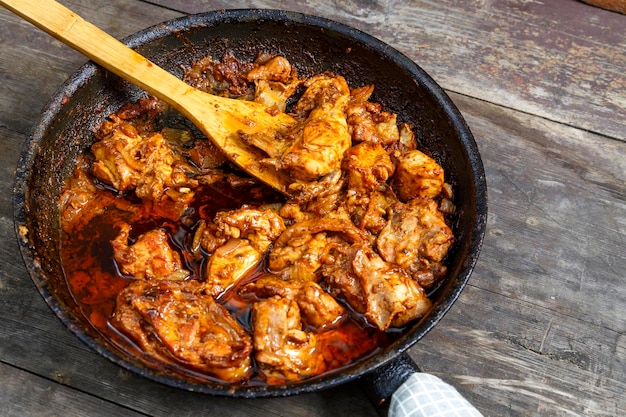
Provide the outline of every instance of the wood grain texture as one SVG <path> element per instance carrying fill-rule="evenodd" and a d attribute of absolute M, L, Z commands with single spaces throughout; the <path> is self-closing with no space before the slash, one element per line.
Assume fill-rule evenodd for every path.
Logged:
<path fill-rule="evenodd" d="M 75 390 L 70 390 L 57 383 L 7 365 L 0 363 L 0 382 L 3 388 L 2 403 L 0 403 L 0 414 L 4 417 L 17 417 L 28 416 L 51 417 L 59 416 L 70 417 L 78 417 L 105 413 L 111 415 L 137 417 L 145 414 L 135 413 L 116 404 L 101 400 L 95 399 L 91 396 Z M 28 387 L 28 391 L 23 390 L 22 387 Z"/>
<path fill-rule="evenodd" d="M 486 416 L 621 416 L 626 408 L 626 149 L 625 35 L 626 16 L 567 0 L 535 1 L 474 0 L 465 2 L 442 1 L 231 1 L 201 2 L 197 1 L 67 0 L 61 2 L 119 38 L 156 23 L 191 12 L 240 7 L 283 8 L 322 15 L 363 29 L 409 55 L 447 89 L 474 133 L 485 164 L 489 193 L 489 221 L 483 251 L 469 284 L 448 315 L 409 352 L 424 371 L 436 374 L 459 389 Z M 16 416 L 63 415 L 131 415 L 170 416 L 174 415 L 375 416 L 376 414 L 356 383 L 318 393 L 285 398 L 242 400 L 205 396 L 166 387 L 131 374 L 94 353 L 62 326 L 39 296 L 22 263 L 13 230 L 11 196 L 14 171 L 22 145 L 46 100 L 86 59 L 2 9 L 0 14 L 0 317 L 0 415 Z"/>

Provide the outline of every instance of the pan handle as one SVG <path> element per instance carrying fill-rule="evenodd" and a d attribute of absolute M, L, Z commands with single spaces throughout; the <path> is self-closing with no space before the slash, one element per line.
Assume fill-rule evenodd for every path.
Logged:
<path fill-rule="evenodd" d="M 406 351 L 395 356 L 393 359 L 360 378 L 360 382 L 369 399 L 373 403 L 381 417 L 386 417 L 388 412 L 389 402 L 393 393 L 413 374 L 421 371 Z"/>

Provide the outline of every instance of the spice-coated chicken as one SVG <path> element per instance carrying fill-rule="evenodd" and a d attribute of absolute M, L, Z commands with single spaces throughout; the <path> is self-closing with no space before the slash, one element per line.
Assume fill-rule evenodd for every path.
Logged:
<path fill-rule="evenodd" d="M 322 265 L 332 261 L 328 257 L 329 252 L 333 247 L 346 241 L 351 242 L 361 241 L 367 236 L 351 222 L 346 219 L 328 217 L 308 219 L 297 222 L 286 229 L 276 241 L 273 248 L 268 257 L 268 268 L 274 273 L 291 279 L 319 281 L 318 270 Z"/>
<path fill-rule="evenodd" d="M 187 174 L 193 170 L 188 163 L 160 133 L 155 133 L 145 137 L 141 136 L 135 127 L 116 116 L 111 116 L 111 121 L 106 123 L 102 139 L 92 144 L 92 151 L 96 159 L 93 165 L 93 174 L 102 181 L 112 186 L 121 193 L 132 191 L 142 200 L 154 202 L 156 206 L 167 206 L 172 218 L 179 218 L 186 209 L 193 198 L 192 188 L 197 187 L 197 182 Z"/>
<path fill-rule="evenodd" d="M 306 181 L 315 180 L 341 167 L 344 153 L 351 146 L 351 138 L 348 128 L 345 112 L 350 92 L 348 85 L 343 77 L 330 74 L 322 74 L 311 78 L 304 83 L 307 89 L 296 105 L 295 113 L 308 114 L 303 124 L 302 130 L 297 133 L 294 141 L 280 157 L 277 167 L 286 170 L 295 180 Z"/>
<path fill-rule="evenodd" d="M 207 227 L 202 235 L 201 245 L 211 254 L 206 270 L 205 285 L 209 294 L 217 297 L 259 265 L 269 247 L 281 234 L 285 228 L 282 218 L 271 208 L 261 209 L 245 207 L 236 210 L 218 212 L 211 226 Z"/>
<path fill-rule="evenodd" d="M 321 373 L 326 369 L 323 353 L 318 345 L 318 338 L 315 333 L 304 331 L 299 308 L 297 302 L 278 296 L 256 302 L 253 307 L 252 316 L 254 333 L 253 338 L 255 353 L 255 358 L 266 378 L 275 381 L 289 380 L 294 381 Z"/>
<path fill-rule="evenodd" d="M 267 275 L 247 285 L 240 290 L 240 294 L 247 296 L 253 295 L 259 298 L 269 298 L 273 296 L 278 296 L 296 301 L 303 317 L 303 323 L 314 329 L 319 330 L 330 329 L 346 317 L 346 309 L 333 297 L 328 293 L 319 285 L 311 281 L 301 281 L 297 279 L 282 279 L 272 275 Z"/>
<path fill-rule="evenodd" d="M 399 266 L 386 262 L 367 245 L 356 251 L 352 264 L 353 271 L 358 278 L 365 295 L 366 307 L 365 316 L 381 330 L 385 330 L 392 326 L 401 327 L 413 320 L 421 317 L 430 309 L 431 303 L 422 287 L 417 283 Z"/>
<path fill-rule="evenodd" d="M 289 173 L 295 181 L 309 181 L 316 180 L 333 171 L 340 168 L 344 152 L 351 146 L 351 138 L 348 128 L 345 112 L 350 95 L 350 90 L 344 78 L 333 74 L 320 74 L 304 81 L 305 91 L 294 108 L 296 119 L 300 120 L 292 132 L 281 140 L 261 134 L 242 137 L 245 141 L 265 151 L 269 157 L 265 162 Z"/>
<path fill-rule="evenodd" d="M 297 71 L 293 68 L 288 60 L 280 56 L 267 55 L 256 58 L 254 68 L 247 73 L 247 80 L 255 82 L 255 101 L 263 103 L 269 108 L 275 108 L 281 112 L 285 112 L 287 104 L 287 100 L 294 94 L 301 81 L 298 77 Z"/>
<path fill-rule="evenodd" d="M 398 202 L 389 208 L 389 219 L 386 225 L 377 237 L 376 246 L 378 252 L 385 261 L 396 264 L 403 268 L 422 286 L 428 288 L 445 273 L 445 267 L 440 264 L 455 239 L 442 214 L 438 210 L 436 201 L 429 199 L 415 199 L 405 204 Z"/>
<path fill-rule="evenodd" d="M 172 249 L 168 241 L 169 237 L 165 231 L 158 229 L 151 230 L 139 236 L 134 244 L 129 244 L 129 236 L 132 227 L 124 222 L 117 237 L 111 241 L 114 257 L 118 267 L 123 274 L 131 276 L 136 279 L 164 279 L 176 276 L 182 279 L 189 275 L 188 271 L 183 270 L 179 253 Z"/>
<path fill-rule="evenodd" d="M 251 362 L 252 341 L 245 329 L 232 318 L 224 307 L 214 301 L 212 297 L 204 292 L 204 287 L 197 281 L 176 281 L 163 280 L 155 282 L 147 281 L 135 281 L 120 293 L 117 298 L 117 307 L 113 319 L 113 323 L 136 342 L 147 353 L 158 357 L 162 357 L 169 361 L 173 358 L 195 369 L 229 382 L 237 382 L 248 378 L 252 369 Z"/>

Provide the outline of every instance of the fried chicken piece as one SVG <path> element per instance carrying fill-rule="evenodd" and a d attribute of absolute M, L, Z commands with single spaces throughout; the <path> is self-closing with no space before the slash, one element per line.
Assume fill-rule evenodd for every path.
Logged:
<path fill-rule="evenodd" d="M 356 312 L 363 314 L 366 312 L 367 306 L 366 294 L 359 279 L 353 270 L 352 262 L 361 245 L 338 245 L 331 249 L 330 254 L 333 261 L 325 265 L 321 268 L 321 273 L 325 281 L 329 288 L 329 293 L 336 298 L 341 298 L 347 302 Z"/>
<path fill-rule="evenodd" d="M 386 147 L 394 144 L 400 139 L 400 135 L 397 125 L 397 115 L 383 110 L 381 103 L 373 103 L 368 101 L 374 89 L 374 85 L 369 85 L 358 88 L 352 90 L 350 100 L 346 110 L 346 117 L 349 129 L 352 139 L 356 142 L 362 142 L 379 143 Z"/>
<path fill-rule="evenodd" d="M 423 289 L 399 266 L 386 262 L 368 245 L 364 243 L 357 243 L 351 246 L 337 247 L 336 262 L 325 266 L 323 270 L 324 279 L 330 288 L 330 293 L 337 297 L 343 298 L 355 311 L 364 315 L 366 319 L 380 330 L 386 330 L 390 327 L 400 327 L 415 319 L 424 315 L 430 307 L 431 303 Z"/>
<path fill-rule="evenodd" d="M 268 298 L 277 295 L 297 302 L 305 324 L 317 331 L 330 329 L 346 318 L 346 309 L 340 304 L 317 283 L 309 281 L 299 281 L 295 279 L 287 280 L 281 279 L 276 276 L 268 274 L 244 286 L 239 293 L 245 297 L 252 295 L 258 298 Z"/>
<path fill-rule="evenodd" d="M 136 128 L 140 135 L 149 134 L 158 130 L 156 122 L 160 120 L 160 116 L 170 110 L 168 105 L 163 101 L 153 96 L 149 96 L 140 98 L 136 101 L 127 103 L 114 114 L 120 119 L 126 121 L 131 124 Z M 104 122 L 95 133 L 95 137 L 99 140 L 112 132 L 106 130 L 108 129 L 115 128 L 119 122 L 112 120 Z"/>
<path fill-rule="evenodd" d="M 214 221 L 218 228 L 218 234 L 233 238 L 244 238 L 250 241 L 253 246 L 263 253 L 275 239 L 286 229 L 282 219 L 273 208 L 256 208 L 244 205 L 241 209 L 220 212 L 216 214 Z"/>
<path fill-rule="evenodd" d="M 302 219 L 306 217 L 322 217 L 338 209 L 342 203 L 345 196 L 344 190 L 346 182 L 346 177 L 341 170 L 335 170 L 316 181 L 306 182 L 295 182 L 289 185 L 289 191 L 292 197 L 281 210 L 281 214 L 286 211 L 288 205 L 298 205 L 302 215 L 293 217 L 293 214 L 285 213 L 287 217 L 295 220 L 298 218 Z"/>
<path fill-rule="evenodd" d="M 417 140 L 415 134 L 413 130 L 407 123 L 400 124 L 399 133 L 399 137 L 398 150 L 401 152 L 406 152 L 417 148 Z"/>
<path fill-rule="evenodd" d="M 314 282 L 306 282 L 301 284 L 301 288 L 296 297 L 296 301 L 307 324 L 317 330 L 327 329 L 337 325 L 342 320 L 346 317 L 346 310 L 329 294 L 322 289 L 322 287 Z"/>
<path fill-rule="evenodd" d="M 445 268 L 440 263 L 444 258 L 453 242 L 454 237 L 442 214 L 438 211 L 436 201 L 429 199 L 415 199 L 406 204 L 398 202 L 390 207 L 389 221 L 377 237 L 376 246 L 379 253 L 385 261 L 397 264 L 409 272 L 423 287 L 428 288 L 445 272 Z"/>
<path fill-rule="evenodd" d="M 401 268 L 385 261 L 368 246 L 362 246 L 355 254 L 352 264 L 353 271 L 358 278 L 365 294 L 366 306 L 365 317 L 381 330 L 386 330 L 390 327 L 400 327 L 422 316 L 429 310 L 431 303 L 423 289 Z"/>
<path fill-rule="evenodd" d="M 368 237 L 348 219 L 328 217 L 324 218 L 312 218 L 298 222 L 287 228 L 276 241 L 268 257 L 268 266 L 271 271 L 286 277 L 301 280 L 317 280 L 316 272 L 325 262 L 329 249 L 338 244 L 337 240 L 355 242 L 364 240 Z"/>
<path fill-rule="evenodd" d="M 184 212 L 193 197 L 192 188 L 197 187 L 197 182 L 187 174 L 193 170 L 183 157 L 175 151 L 159 132 L 147 137 L 143 138 L 131 124 L 122 121 L 116 116 L 110 116 L 116 125 L 110 128 L 110 133 L 100 140 L 92 145 L 92 151 L 96 158 L 93 167 L 93 173 L 97 178 L 110 185 L 120 192 L 124 192 L 134 190 L 137 197 L 159 204 L 167 200 L 171 201 L 178 211 L 178 218 Z"/>
<path fill-rule="evenodd" d="M 237 210 L 227 211 L 217 213 L 211 227 L 207 227 L 203 235 L 201 244 L 207 251 L 212 252 L 207 268 L 205 285 L 209 294 L 216 297 L 229 288 L 239 280 L 247 275 L 251 270 L 259 265 L 269 247 L 285 229 L 284 222 L 274 209 L 258 209 L 245 206 Z"/>
<path fill-rule="evenodd" d="M 118 295 L 116 308 L 112 321 L 113 325 L 129 336 L 148 354 L 154 357 L 173 358 L 177 361 L 222 380 L 233 383 L 248 379 L 252 370 L 251 360 L 252 342 L 250 335 L 232 318 L 224 307 L 215 302 L 213 298 L 205 293 L 201 284 L 196 281 L 170 281 L 164 280 L 159 282 L 137 281 L 132 283 Z"/>
<path fill-rule="evenodd" d="M 279 296 L 275 296 L 255 303 L 252 310 L 253 338 L 256 361 L 269 384 L 287 381 L 295 381 L 318 374 L 327 370 L 322 351 L 318 347 L 317 337 L 315 333 L 303 331 L 300 310 L 296 302 Z"/>
<path fill-rule="evenodd" d="M 281 56 L 260 56 L 255 62 L 255 66 L 247 75 L 247 80 L 255 82 L 255 101 L 265 104 L 269 108 L 275 108 L 281 112 L 285 112 L 287 101 L 294 93 L 300 84 L 297 72 L 291 65 L 287 59 Z"/>
<path fill-rule="evenodd" d="M 311 108 L 302 130 L 296 137 L 293 143 L 280 158 L 278 168 L 287 170 L 295 180 L 308 181 L 317 179 L 339 168 L 345 152 L 351 145 L 351 139 L 346 120 L 345 110 L 349 97 L 349 87 L 343 77 L 329 74 L 325 74 L 309 78 L 305 83 L 307 89 L 296 105 L 295 112 L 304 112 Z"/>
<path fill-rule="evenodd" d="M 344 160 L 343 167 L 348 173 L 348 183 L 350 189 L 360 193 L 369 192 L 380 188 L 381 185 L 386 183 L 387 179 L 393 174 L 395 168 L 390 156 L 379 143 L 363 142 L 350 148 L 347 152 Z"/>
<path fill-rule="evenodd" d="M 290 132 L 279 135 L 269 136 L 262 133 L 251 135 L 240 135 L 243 141 L 264 151 L 269 157 L 262 161 L 278 169 L 287 171 L 295 181 L 314 181 L 335 170 L 339 169 L 344 153 L 351 146 L 351 139 L 346 120 L 345 110 L 350 94 L 349 87 L 343 77 L 328 73 L 314 76 L 303 82 L 307 88 L 294 107 L 294 113 L 297 119 L 302 120 Z"/>
<path fill-rule="evenodd" d="M 306 281 L 311 280 L 317 280 L 316 272 L 321 265 L 326 254 L 329 242 L 326 234 L 322 232 L 321 233 L 311 234 L 305 233 L 293 238 L 285 245 L 275 246 L 270 255 L 268 265 L 270 270 L 284 276 L 296 280 Z"/>
<path fill-rule="evenodd" d="M 390 186 L 384 185 L 379 188 L 379 190 L 375 190 L 369 193 L 359 193 L 352 190 L 348 190 L 347 199 L 344 206 L 348 211 L 355 224 L 361 229 L 370 231 L 374 234 L 378 234 L 384 227 L 387 223 L 387 209 L 398 200 Z"/>
<path fill-rule="evenodd" d="M 254 96 L 253 100 L 266 106 L 266 111 L 272 114 L 282 113 L 286 112 L 287 101 L 296 91 L 301 84 L 297 72 L 286 58 L 262 53 L 255 61 L 252 69 L 247 72 L 246 76 L 248 81 L 254 83 Z M 248 134 L 240 132 L 240 138 L 245 142 L 264 151 L 270 158 L 262 162 L 272 165 L 276 165 L 278 159 L 293 142 L 293 137 L 288 129 L 283 130 L 268 132 L 264 131 Z"/>
<path fill-rule="evenodd" d="M 208 223 L 201 236 L 201 245 L 207 252 L 212 253 L 220 246 L 224 245 L 230 238 L 240 238 L 250 240 L 258 250 L 265 251 L 270 244 L 281 234 L 285 227 L 282 218 L 277 214 L 277 210 L 272 206 L 268 206 L 264 208 L 256 208 L 245 205 L 238 209 L 219 212 L 215 215 L 213 222 Z"/>
<path fill-rule="evenodd" d="M 189 158 L 200 170 L 204 171 L 213 169 L 218 167 L 228 160 L 226 156 L 209 140 L 205 139 L 194 141 L 194 146 L 189 152 Z"/>
<path fill-rule="evenodd" d="M 240 295 L 247 299 L 251 299 L 256 298 L 261 299 L 270 298 L 274 296 L 278 296 L 292 300 L 294 301 L 302 286 L 303 281 L 284 279 L 272 274 L 266 274 L 243 286 L 239 291 Z"/>
<path fill-rule="evenodd" d="M 122 273 L 141 280 L 164 279 L 173 276 L 184 277 L 184 273 L 179 272 L 183 269 L 179 253 L 171 248 L 168 242 L 168 235 L 161 229 L 151 230 L 139 236 L 134 244 L 129 244 L 129 236 L 132 227 L 124 222 L 117 237 L 111 243 L 116 263 Z"/>
<path fill-rule="evenodd" d="M 119 191 L 135 190 L 138 197 L 157 201 L 163 194 L 167 187 L 189 187 L 195 183 L 186 174 L 192 170 L 183 157 L 176 153 L 159 132 L 147 138 L 142 138 L 133 126 L 120 120 L 118 125 L 113 129 L 109 135 L 92 145 L 92 151 L 96 158 L 93 168 L 94 175 Z M 117 116 L 110 116 L 115 120 Z"/>
<path fill-rule="evenodd" d="M 252 63 L 240 61 L 235 57 L 232 51 L 227 51 L 219 61 L 210 57 L 205 57 L 193 63 L 191 67 L 184 69 L 183 77 L 183 81 L 192 86 L 203 91 L 213 94 L 230 97 L 234 97 L 251 100 L 253 96 L 252 86 L 247 79 L 246 75 L 253 67 Z"/>
<path fill-rule="evenodd" d="M 211 257 L 206 270 L 206 279 L 205 283 L 208 293 L 214 297 L 218 297 L 259 265 L 263 257 L 263 253 L 254 248 L 247 239 L 231 238 L 224 245 L 217 248 Z"/>
<path fill-rule="evenodd" d="M 435 198 L 441 193 L 444 185 L 444 170 L 434 159 L 417 150 L 412 150 L 404 153 L 394 153 L 397 162 L 397 166 L 393 181 L 393 185 L 400 199 L 405 202 L 415 198 Z"/>
<path fill-rule="evenodd" d="M 62 191 L 60 198 L 60 211 L 61 225 L 64 231 L 69 232 L 81 226 L 86 224 L 92 219 L 105 211 L 106 207 L 116 202 L 116 197 L 108 193 L 100 193 L 97 188 L 92 178 L 86 174 L 88 164 L 82 157 Z M 133 210 L 132 205 L 121 203 L 129 210 Z"/>

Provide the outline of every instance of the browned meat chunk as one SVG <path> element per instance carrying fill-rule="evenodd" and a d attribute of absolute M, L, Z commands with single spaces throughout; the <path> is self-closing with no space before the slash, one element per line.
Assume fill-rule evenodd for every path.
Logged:
<path fill-rule="evenodd" d="M 339 168 L 345 152 L 351 145 L 351 139 L 346 121 L 345 110 L 349 96 L 349 88 L 343 77 L 326 74 L 309 78 L 305 83 L 307 89 L 299 101 L 295 111 L 302 114 L 309 113 L 303 125 L 302 130 L 297 133 L 294 142 L 281 155 L 276 166 L 287 171 L 295 180 L 308 181 L 315 180 Z"/>
<path fill-rule="evenodd" d="M 202 285 L 194 281 L 161 281 L 153 283 L 146 281 L 135 281 L 119 294 L 113 320 L 113 324 L 133 339 L 146 353 L 159 357 L 172 358 L 186 365 L 228 382 L 236 382 L 248 378 L 252 369 L 250 356 L 252 349 L 252 341 L 247 332 L 231 317 L 226 309 L 214 301 L 212 297 L 204 293 Z"/>
<path fill-rule="evenodd" d="M 418 150 L 412 150 L 402 154 L 396 155 L 397 161 L 397 167 L 394 179 L 394 188 L 400 199 L 405 202 L 415 198 L 435 198 L 441 193 L 444 182 L 444 170 L 436 161 Z"/>
<path fill-rule="evenodd" d="M 348 248 L 343 248 L 343 252 L 337 255 L 337 263 L 330 265 L 324 269 L 325 280 L 331 288 L 331 292 L 347 301 L 354 310 L 364 315 L 369 322 L 381 330 L 385 330 L 391 327 L 398 327 L 424 315 L 430 307 L 430 302 L 424 291 L 401 267 L 384 261 L 370 246 L 362 244 L 355 244 Z"/>
<path fill-rule="evenodd" d="M 190 273 L 182 270 L 182 265 L 179 254 L 170 247 L 167 234 L 163 230 L 157 229 L 149 231 L 139 236 L 134 244 L 129 244 L 129 235 L 132 227 L 127 224 L 122 224 L 118 236 L 111 242 L 114 254 L 114 258 L 121 272 L 138 279 L 163 279 L 175 276 L 183 278 Z"/>
<path fill-rule="evenodd" d="M 379 190 L 373 191 L 370 193 L 363 193 L 349 192 L 345 206 L 354 222 L 360 229 L 367 230 L 375 234 L 379 233 L 387 223 L 387 212 L 389 207 L 397 201 L 395 195 L 389 186 L 381 186 Z"/>
<path fill-rule="evenodd" d="M 317 337 L 315 333 L 303 331 L 300 310 L 296 302 L 279 296 L 256 302 L 253 307 L 253 338 L 255 353 L 255 358 L 268 382 L 293 381 L 319 374 L 325 370 L 326 366 L 322 352 L 318 347 Z"/>
<path fill-rule="evenodd" d="M 378 189 L 393 173 L 395 168 L 389 155 L 379 143 L 364 142 L 350 148 L 346 153 L 344 161 L 344 167 L 348 172 L 349 182 L 348 182 L 350 189 L 360 193 L 372 191 Z"/>
<path fill-rule="evenodd" d="M 270 56 L 272 57 L 261 56 L 255 62 L 255 66 L 247 75 L 248 80 L 255 82 L 255 101 L 265 104 L 269 108 L 274 107 L 281 112 L 285 111 L 287 99 L 293 95 L 300 83 L 297 73 L 288 60 L 280 56 Z"/>
<path fill-rule="evenodd" d="M 259 265 L 269 247 L 274 241 L 285 229 L 282 218 L 272 209 L 259 209 L 246 207 L 236 210 L 221 212 L 216 215 L 212 227 L 206 229 L 202 239 L 202 246 L 212 254 L 207 267 L 205 284 L 209 293 L 214 297 L 218 296 L 248 274 L 251 270 Z"/>
<path fill-rule="evenodd" d="M 133 191 L 140 199 L 161 203 L 170 200 L 176 207 L 177 217 L 181 216 L 193 197 L 192 188 L 197 187 L 197 182 L 187 175 L 193 170 L 183 157 L 177 153 L 173 149 L 159 132 L 147 137 L 142 137 L 132 125 L 121 121 L 112 115 L 113 120 L 118 120 L 118 124 L 112 128 L 110 134 L 92 145 L 92 150 L 96 158 L 93 168 L 93 174 L 102 181 L 112 186 L 120 192 Z"/>
<path fill-rule="evenodd" d="M 442 214 L 438 211 L 436 202 L 430 199 L 415 199 L 406 204 L 399 202 L 390 207 L 390 215 L 388 223 L 378 236 L 376 243 L 378 251 L 384 260 L 399 265 L 405 269 L 424 287 L 429 287 L 438 276 L 432 276 L 434 272 L 443 268 L 439 263 L 443 260 L 454 240 L 452 232 L 446 223 Z"/>
<path fill-rule="evenodd" d="M 366 306 L 365 317 L 382 331 L 392 327 L 400 327 L 415 319 L 423 316 L 430 309 L 431 303 L 423 289 L 401 268 L 386 262 L 377 254 L 368 247 L 363 247 L 356 252 L 352 264 L 353 270 L 359 280 L 365 294 Z"/>
<path fill-rule="evenodd" d="M 397 118 L 395 114 L 383 111 L 381 104 L 368 101 L 374 89 L 374 85 L 369 85 L 352 90 L 350 100 L 346 111 L 348 127 L 353 140 L 356 142 L 363 142 L 378 143 L 387 146 L 394 144 L 399 140 L 399 133 L 396 120 Z"/>
<path fill-rule="evenodd" d="M 305 182 L 294 182 L 288 187 L 293 196 L 293 198 L 285 204 L 284 208 L 290 208 L 298 204 L 301 215 L 290 214 L 285 210 L 281 209 L 281 215 L 288 218 L 295 220 L 313 217 L 322 217 L 337 210 L 342 203 L 345 193 L 343 190 L 346 183 L 346 179 L 341 170 L 334 170 L 317 181 Z"/>
<path fill-rule="evenodd" d="M 63 190 L 60 199 L 60 204 L 61 224 L 64 230 L 69 232 L 75 228 L 87 223 L 96 216 L 104 212 L 107 206 L 111 205 L 116 202 L 116 198 L 110 194 L 98 193 L 93 179 L 85 171 L 85 161 L 80 161 L 78 167 L 74 171 Z M 129 210 L 133 209 L 131 205 L 124 202 L 122 204 Z"/>
<path fill-rule="evenodd" d="M 300 309 L 304 322 L 309 326 L 316 330 L 325 330 L 334 326 L 346 317 L 346 309 L 342 306 L 329 294 L 324 291 L 320 285 L 310 281 L 306 282 L 295 280 L 284 280 L 272 275 L 267 275 L 245 286 L 240 292 L 243 296 L 252 294 L 259 298 L 268 298 L 277 295 L 295 301 Z"/>
<path fill-rule="evenodd" d="M 210 170 L 218 167 L 228 160 L 226 156 L 210 141 L 206 139 L 195 141 L 193 147 L 189 152 L 189 158 L 200 170 Z"/>
<path fill-rule="evenodd" d="M 359 278 L 354 272 L 352 262 L 361 245 L 342 246 L 337 246 L 332 249 L 331 254 L 333 261 L 322 268 L 322 274 L 326 283 L 328 284 L 330 293 L 337 298 L 343 299 L 358 313 L 364 314 L 367 308 L 367 303 L 366 294 Z"/>
<path fill-rule="evenodd" d="M 317 270 L 328 260 L 325 260 L 331 248 L 343 241 L 354 242 L 363 240 L 367 237 L 362 231 L 355 227 L 353 223 L 346 219 L 326 217 L 328 218 L 314 218 L 298 222 L 286 229 L 276 241 L 272 250 L 269 255 L 269 269 L 274 272 L 293 279 L 304 280 L 317 280 Z"/>
<path fill-rule="evenodd" d="M 313 282 L 307 282 L 302 284 L 299 292 L 296 297 L 296 301 L 307 324 L 317 330 L 322 330 L 331 328 L 335 326 L 346 317 L 346 310 L 331 295 L 326 292 L 317 284 Z"/>
<path fill-rule="evenodd" d="M 252 69 L 252 63 L 239 61 L 232 52 L 227 52 L 219 61 L 210 57 L 204 57 L 196 62 L 189 68 L 184 68 L 183 80 L 192 86 L 199 89 L 213 94 L 226 96 L 239 97 L 247 99 L 252 99 L 252 87 L 246 77 L 246 73 Z"/>

